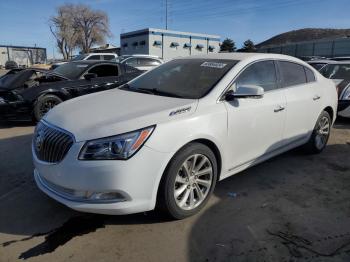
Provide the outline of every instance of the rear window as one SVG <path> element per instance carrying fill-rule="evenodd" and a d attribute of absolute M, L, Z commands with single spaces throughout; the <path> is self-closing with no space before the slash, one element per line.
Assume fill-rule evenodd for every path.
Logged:
<path fill-rule="evenodd" d="M 147 91 L 154 92 L 154 94 L 168 94 L 168 96 L 173 96 L 185 98 L 196 99 L 200 98 L 206 95 L 218 82 L 238 61 L 222 59 L 211 59 L 207 60 L 203 59 L 176 59 L 178 60 L 173 60 L 154 69 L 129 83 L 129 87 L 130 89 Z"/>
<path fill-rule="evenodd" d="M 314 73 L 309 68 L 305 67 L 304 67 L 307 80 L 307 82 L 312 82 L 316 81 L 316 79 Z"/>
<path fill-rule="evenodd" d="M 295 63 L 283 61 L 279 62 L 282 79 L 282 83 L 283 87 L 287 87 L 301 84 L 305 84 L 307 82 L 306 77 L 305 71 L 304 70 L 304 66 Z"/>
<path fill-rule="evenodd" d="M 85 60 L 101 60 L 101 59 L 100 55 L 93 55 L 89 57 Z"/>

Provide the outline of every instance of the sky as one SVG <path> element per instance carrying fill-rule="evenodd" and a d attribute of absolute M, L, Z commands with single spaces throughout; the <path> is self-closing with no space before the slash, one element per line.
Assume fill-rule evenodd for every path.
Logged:
<path fill-rule="evenodd" d="M 250 39 L 256 43 L 263 41 L 277 34 L 292 30 L 304 28 L 350 28 L 350 0 L 215 0 L 168 0 L 169 17 L 168 22 L 168 29 L 191 32 L 220 35 L 222 40 L 228 37 L 236 41 L 236 45 L 239 49 L 245 40 Z M 119 33 L 151 27 L 156 28 L 165 28 L 165 0 L 49 0 L 0 0 L 0 44 L 11 45 L 38 46 L 47 48 L 47 54 L 49 58 L 60 56 L 55 45 L 55 41 L 49 29 L 48 21 L 50 17 L 54 15 L 57 7 L 65 3 L 83 3 L 94 9 L 105 11 L 109 15 L 112 37 L 106 42 L 119 46 Z"/>

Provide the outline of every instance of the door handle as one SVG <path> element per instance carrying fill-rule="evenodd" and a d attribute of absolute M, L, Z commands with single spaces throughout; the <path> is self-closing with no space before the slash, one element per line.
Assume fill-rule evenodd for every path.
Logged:
<path fill-rule="evenodd" d="M 314 101 L 318 100 L 322 97 L 318 95 L 317 95 L 316 94 L 313 98 Z"/>
<path fill-rule="evenodd" d="M 286 108 L 280 105 L 278 107 L 274 109 L 274 112 L 279 112 L 284 110 Z"/>

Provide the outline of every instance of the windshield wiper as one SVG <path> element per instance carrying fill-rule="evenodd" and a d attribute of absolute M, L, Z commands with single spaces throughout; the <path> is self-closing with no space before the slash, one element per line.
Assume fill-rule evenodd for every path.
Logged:
<path fill-rule="evenodd" d="M 131 88 L 128 84 L 122 85 L 124 86 L 119 87 L 119 89 L 131 91 L 135 92 L 139 92 L 148 94 L 152 94 L 156 95 L 172 97 L 179 98 L 186 98 L 182 96 L 172 93 L 165 91 L 158 90 L 157 88 L 147 89 L 149 88 Z"/>
<path fill-rule="evenodd" d="M 146 92 L 150 94 L 152 94 L 164 96 L 180 98 L 184 98 L 183 96 L 175 94 L 170 92 L 159 90 L 156 88 L 149 89 L 145 88 L 137 88 L 137 90 L 141 90 Z"/>

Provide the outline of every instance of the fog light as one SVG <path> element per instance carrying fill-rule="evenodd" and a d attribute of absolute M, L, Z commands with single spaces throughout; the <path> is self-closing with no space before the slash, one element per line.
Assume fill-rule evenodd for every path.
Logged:
<path fill-rule="evenodd" d="M 125 200 L 123 196 L 119 193 L 115 192 L 95 192 L 89 196 L 89 200 L 98 201 L 102 200 L 103 201 L 107 200 L 114 201 L 121 201 Z"/>

